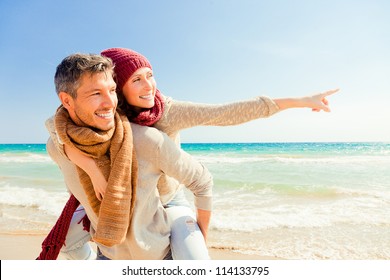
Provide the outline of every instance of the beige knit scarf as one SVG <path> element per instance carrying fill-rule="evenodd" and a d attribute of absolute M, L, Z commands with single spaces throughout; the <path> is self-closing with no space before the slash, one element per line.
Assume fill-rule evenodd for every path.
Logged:
<path fill-rule="evenodd" d="M 115 127 L 107 131 L 98 131 L 88 127 L 81 127 L 76 125 L 71 119 L 67 111 L 64 107 L 60 106 L 55 116 L 55 127 L 59 137 L 64 144 L 74 147 L 86 155 L 93 158 L 105 177 L 108 183 L 103 200 L 100 202 L 97 198 L 94 191 L 92 183 L 89 177 L 81 168 L 77 167 L 79 178 L 93 210 L 98 215 L 98 222 L 95 234 L 93 240 L 108 247 L 124 242 L 130 223 L 135 201 L 137 174 L 137 164 L 133 144 L 133 140 L 131 127 L 127 117 L 118 113 L 115 114 Z"/>

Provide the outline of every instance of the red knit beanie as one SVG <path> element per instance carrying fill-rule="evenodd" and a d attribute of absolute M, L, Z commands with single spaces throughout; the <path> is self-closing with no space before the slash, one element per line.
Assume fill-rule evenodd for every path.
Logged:
<path fill-rule="evenodd" d="M 101 52 L 101 55 L 111 58 L 115 66 L 114 70 L 116 75 L 117 90 L 122 92 L 123 87 L 132 74 L 140 68 L 145 67 L 152 69 L 152 67 L 147 58 L 140 54 L 132 50 L 124 48 L 110 48 Z"/>

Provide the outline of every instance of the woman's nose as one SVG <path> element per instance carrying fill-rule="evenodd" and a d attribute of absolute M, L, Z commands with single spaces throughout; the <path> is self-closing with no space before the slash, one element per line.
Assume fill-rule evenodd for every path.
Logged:
<path fill-rule="evenodd" d="M 144 88 L 148 89 L 152 89 L 153 88 L 153 84 L 151 80 L 149 79 L 145 79 L 144 82 Z"/>

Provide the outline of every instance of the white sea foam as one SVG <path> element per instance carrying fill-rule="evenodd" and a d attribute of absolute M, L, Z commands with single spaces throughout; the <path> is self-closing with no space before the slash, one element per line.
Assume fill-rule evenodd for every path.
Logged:
<path fill-rule="evenodd" d="M 248 192 L 248 190 L 239 189 L 215 193 L 213 221 L 212 225 L 214 229 L 243 232 L 253 232 L 266 229 L 275 228 L 315 228 L 332 226 L 337 224 L 360 225 L 374 226 L 385 225 L 390 226 L 390 219 L 388 213 L 388 209 L 390 209 L 390 189 L 370 191 L 366 190 L 355 190 L 343 188 L 336 189 L 327 193 L 303 192 L 295 194 L 281 193 L 274 189 L 266 188 L 259 191 Z"/>
<path fill-rule="evenodd" d="M 46 154 L 26 153 L 16 154 L 18 153 L 14 153 L 10 154 L 0 154 L 0 163 L 42 163 L 53 162 L 50 157 Z"/>
<path fill-rule="evenodd" d="M 6 186 L 2 186 L 0 189 L 0 204 L 4 207 L 10 206 L 35 209 L 42 212 L 42 215 L 48 214 L 51 215 L 58 216 L 61 212 L 69 196 L 69 195 L 66 191 L 58 192 L 50 192 L 46 190 L 38 188 L 25 188 Z"/>
<path fill-rule="evenodd" d="M 288 259 L 363 259 L 390 259 L 390 242 L 389 225 L 368 226 L 364 224 L 355 225 L 343 224 L 337 224 L 330 226 L 325 226 L 309 228 L 302 227 L 261 229 L 255 232 L 241 233 L 236 233 L 228 231 L 220 231 L 216 234 L 219 238 L 211 245 L 223 247 L 225 243 L 244 253 L 278 257 Z"/>

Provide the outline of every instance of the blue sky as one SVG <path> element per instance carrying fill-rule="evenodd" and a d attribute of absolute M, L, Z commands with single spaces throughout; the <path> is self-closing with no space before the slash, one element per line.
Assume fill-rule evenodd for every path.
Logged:
<path fill-rule="evenodd" d="M 54 89 L 53 78 L 56 66 L 66 56 L 75 52 L 97 53 L 109 47 L 122 47 L 131 48 L 146 55 L 152 63 L 159 89 L 165 94 L 179 100 L 209 103 L 223 103 L 265 95 L 276 97 L 300 96 L 339 87 L 341 92 L 330 98 L 332 113 L 313 113 L 308 109 L 295 109 L 282 112 L 268 119 L 256 120 L 240 126 L 220 128 L 194 128 L 182 132 L 182 142 L 274 142 L 297 141 L 390 141 L 390 17 L 390 2 L 385 0 L 351 1 L 282 0 L 266 1 L 232 0 L 198 1 L 183 0 L 153 1 L 106 1 L 0 0 L 0 49 L 2 65 L 0 69 L 1 125 L 0 143 L 45 143 L 48 136 L 43 122 L 54 113 L 59 103 Z"/>

